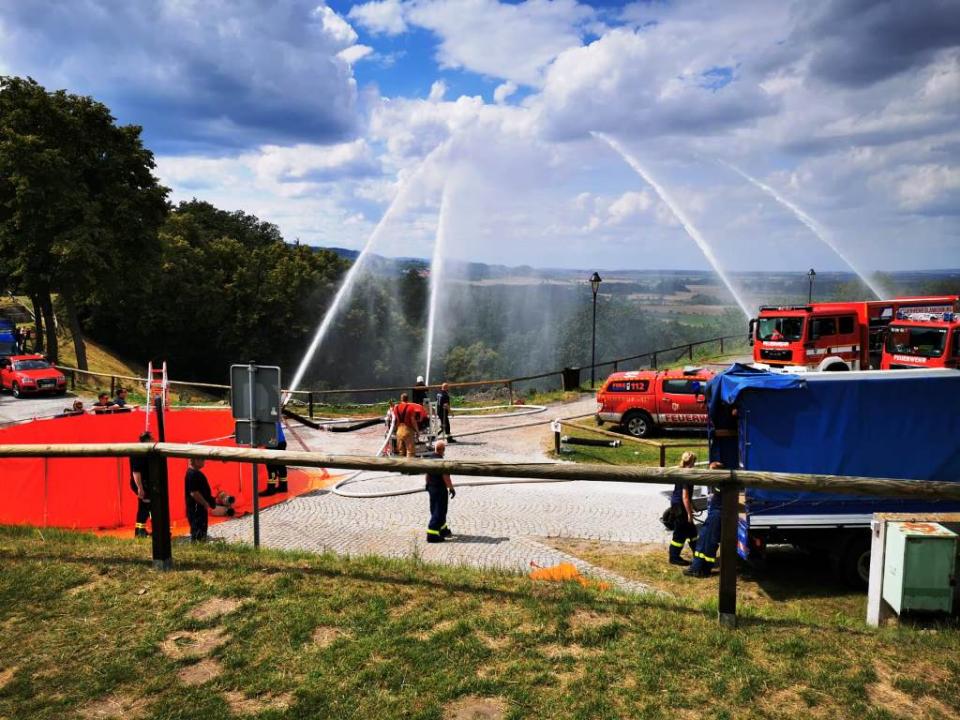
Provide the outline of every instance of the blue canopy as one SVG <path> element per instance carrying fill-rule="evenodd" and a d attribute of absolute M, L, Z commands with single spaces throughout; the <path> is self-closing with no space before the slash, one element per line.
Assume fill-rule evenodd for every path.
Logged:
<path fill-rule="evenodd" d="M 735 363 L 713 378 L 709 384 L 709 413 L 712 418 L 719 408 L 718 403 L 722 402 L 728 405 L 734 405 L 740 393 L 749 388 L 759 388 L 771 390 L 784 390 L 804 387 L 805 381 L 797 375 L 787 374 L 777 374 L 740 363 Z"/>

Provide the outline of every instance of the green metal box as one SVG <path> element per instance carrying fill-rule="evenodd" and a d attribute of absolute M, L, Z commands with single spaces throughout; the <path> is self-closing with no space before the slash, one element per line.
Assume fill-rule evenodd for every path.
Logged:
<path fill-rule="evenodd" d="M 952 612 L 954 591 L 953 586 L 957 555 L 957 535 L 939 524 L 928 522 L 891 522 L 887 524 L 882 597 L 898 614 L 906 610 L 937 611 Z"/>

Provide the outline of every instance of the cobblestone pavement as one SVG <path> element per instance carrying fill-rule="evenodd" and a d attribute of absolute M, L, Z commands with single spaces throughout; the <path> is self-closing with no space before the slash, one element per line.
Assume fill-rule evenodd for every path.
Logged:
<path fill-rule="evenodd" d="M 619 542 L 666 542 L 666 535 L 658 520 L 666 502 L 662 493 L 668 486 L 586 482 L 516 484 L 470 487 L 465 484 L 482 478 L 463 478 L 456 497 L 450 501 L 449 524 L 456 536 L 443 544 L 426 544 L 428 501 L 425 492 L 389 497 L 362 499 L 345 498 L 325 490 L 297 497 L 261 513 L 261 541 L 264 546 L 334 553 L 353 556 L 373 554 L 391 557 L 418 557 L 426 561 L 528 573 L 532 562 L 543 567 L 571 561 L 583 574 L 605 580 L 627 591 L 644 592 L 650 589 L 549 547 L 537 539 L 556 537 L 597 539 Z M 549 425 L 473 436 L 448 447 L 447 459 L 549 462 L 544 450 L 550 443 Z M 382 426 L 351 433 L 322 433 L 298 426 L 287 431 L 290 449 L 301 447 L 337 454 L 374 454 L 383 438 Z M 454 433 L 545 421 L 592 411 L 593 398 L 550 408 L 548 412 L 516 418 L 462 418 L 454 421 Z M 424 488 L 420 477 L 366 473 L 342 475 L 361 481 L 350 484 L 349 490 L 363 493 Z M 211 536 L 236 541 L 252 542 L 252 520 L 249 516 L 211 527 Z"/>

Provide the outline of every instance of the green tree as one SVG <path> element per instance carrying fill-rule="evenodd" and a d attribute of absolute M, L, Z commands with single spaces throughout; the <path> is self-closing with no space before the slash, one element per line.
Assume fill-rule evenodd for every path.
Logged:
<path fill-rule="evenodd" d="M 86 305 L 108 302 L 117 295 L 118 280 L 150 263 L 158 254 L 157 231 L 167 212 L 166 192 L 153 174 L 153 154 L 142 145 L 139 126 L 118 126 L 106 106 L 92 99 L 61 91 L 49 92 L 30 78 L 0 77 L 0 253 L 7 262 L 6 281 L 37 299 L 47 329 L 46 351 L 55 361 L 58 351 L 51 295 L 59 292 L 73 336 L 79 368 L 87 368 L 80 309 Z"/>

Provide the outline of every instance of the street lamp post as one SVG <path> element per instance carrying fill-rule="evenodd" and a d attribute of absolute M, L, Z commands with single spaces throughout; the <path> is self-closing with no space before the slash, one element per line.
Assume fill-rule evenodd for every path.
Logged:
<path fill-rule="evenodd" d="M 597 272 L 594 272 L 589 281 L 592 287 L 593 299 L 592 351 L 591 362 L 591 389 L 593 389 L 595 384 L 596 346 L 596 305 L 598 290 L 602 279 Z"/>
<path fill-rule="evenodd" d="M 808 303 L 812 303 L 812 296 L 813 286 L 816 275 L 815 270 L 811 268 L 807 274 L 809 282 L 809 286 Z"/>

